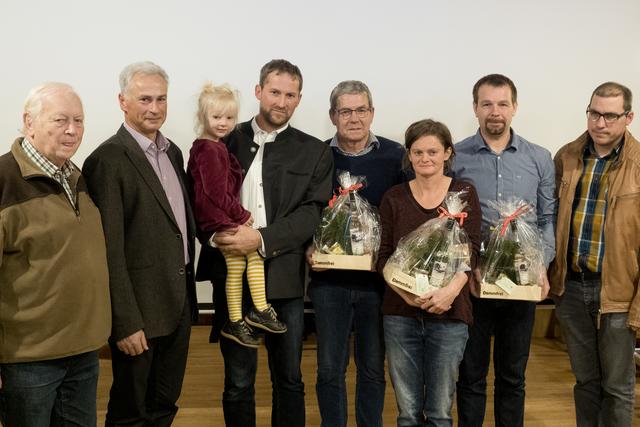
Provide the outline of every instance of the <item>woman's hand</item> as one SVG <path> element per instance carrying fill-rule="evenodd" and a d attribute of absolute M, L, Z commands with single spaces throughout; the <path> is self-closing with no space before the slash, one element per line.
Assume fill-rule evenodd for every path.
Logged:
<path fill-rule="evenodd" d="M 437 314 L 441 314 L 451 309 L 453 302 L 465 285 L 468 279 L 467 274 L 463 272 L 457 272 L 446 286 L 436 290 L 428 292 L 425 294 L 417 298 L 416 301 L 420 304 L 420 308 L 430 313 Z"/>
<path fill-rule="evenodd" d="M 405 302 L 407 304 L 414 307 L 419 308 L 421 307 L 421 303 L 418 301 L 419 297 L 400 288 L 391 284 L 387 285 L 396 292 Z"/>

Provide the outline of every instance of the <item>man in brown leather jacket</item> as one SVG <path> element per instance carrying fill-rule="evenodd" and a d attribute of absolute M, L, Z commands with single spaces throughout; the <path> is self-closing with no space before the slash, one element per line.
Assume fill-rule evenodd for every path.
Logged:
<path fill-rule="evenodd" d="M 632 426 L 635 378 L 634 350 L 637 330 L 640 326 L 640 299 L 637 294 L 639 277 L 640 229 L 640 145 L 627 129 L 633 118 L 631 90 L 617 83 L 607 82 L 594 89 L 587 110 L 587 131 L 576 140 L 562 147 L 555 157 L 558 204 L 556 239 L 557 256 L 551 268 L 551 291 L 556 303 L 556 313 L 566 340 L 572 368 L 577 380 L 574 390 L 577 426 Z"/>

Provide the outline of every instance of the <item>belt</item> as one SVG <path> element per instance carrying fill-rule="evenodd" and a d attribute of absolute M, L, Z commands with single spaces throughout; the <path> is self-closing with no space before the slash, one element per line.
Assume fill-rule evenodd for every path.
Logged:
<path fill-rule="evenodd" d="M 601 279 L 601 272 L 594 272 L 588 271 L 577 272 L 570 270 L 568 273 L 569 280 L 581 282 L 599 280 Z"/>

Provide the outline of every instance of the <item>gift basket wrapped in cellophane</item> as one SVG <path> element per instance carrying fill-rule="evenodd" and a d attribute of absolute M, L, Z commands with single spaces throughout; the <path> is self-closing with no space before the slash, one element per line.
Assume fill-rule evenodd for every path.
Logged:
<path fill-rule="evenodd" d="M 340 187 L 337 194 L 331 199 L 328 206 L 323 210 L 321 222 L 314 235 L 314 252 L 312 256 L 313 266 L 324 268 L 360 270 L 371 270 L 376 258 L 380 243 L 380 225 L 379 216 L 375 208 L 357 193 L 366 183 L 365 177 L 352 175 L 347 171 L 338 171 L 338 180 Z"/>
<path fill-rule="evenodd" d="M 443 206 L 439 207 L 440 216 L 426 222 L 410 233 L 400 239 L 394 252 L 388 260 L 383 270 L 384 279 L 390 284 L 417 295 L 422 295 L 427 292 L 446 286 L 456 273 L 470 271 L 470 247 L 468 237 L 462 226 L 468 213 L 463 211 L 467 205 L 462 197 L 465 191 L 447 193 Z"/>
<path fill-rule="evenodd" d="M 482 280 L 479 295 L 483 298 L 511 299 L 537 301 L 541 300 L 541 291 L 542 277 L 546 272 L 544 260 L 544 247 L 542 239 L 535 223 L 535 215 L 531 205 L 520 199 L 511 199 L 507 201 L 491 202 L 491 207 L 497 210 L 500 215 L 498 222 L 494 225 L 487 246 L 482 255 L 481 266 L 481 272 Z"/>

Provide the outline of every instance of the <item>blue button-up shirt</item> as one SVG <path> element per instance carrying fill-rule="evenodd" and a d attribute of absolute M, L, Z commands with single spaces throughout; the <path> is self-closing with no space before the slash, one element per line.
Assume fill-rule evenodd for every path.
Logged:
<path fill-rule="evenodd" d="M 455 156 L 452 173 L 456 178 L 468 180 L 476 187 L 482 211 L 482 232 L 484 241 L 488 239 L 491 229 L 499 219 L 499 212 L 488 203 L 516 198 L 523 199 L 535 208 L 535 225 L 539 229 L 545 246 L 544 251 L 545 262 L 548 266 L 555 256 L 555 224 L 556 200 L 554 196 L 555 186 L 555 168 L 550 152 L 542 147 L 531 143 L 511 131 L 511 139 L 506 149 L 501 153 L 496 153 L 486 144 L 479 130 L 476 134 L 463 140 L 455 145 Z"/>

